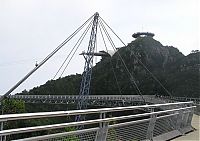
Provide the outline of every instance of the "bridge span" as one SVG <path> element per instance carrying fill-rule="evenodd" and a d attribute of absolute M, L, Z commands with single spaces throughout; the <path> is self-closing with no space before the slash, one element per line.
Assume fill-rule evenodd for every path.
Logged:
<path fill-rule="evenodd" d="M 90 95 L 86 96 L 82 96 L 83 99 L 87 99 L 88 105 L 95 105 L 104 106 L 106 105 L 111 107 L 116 106 L 123 106 L 128 105 L 126 106 L 135 105 L 140 105 L 146 103 L 166 103 L 162 100 L 158 98 L 157 98 L 153 95 L 145 95 L 142 97 L 139 95 Z M 77 95 L 12 95 L 8 97 L 14 99 L 19 99 L 24 101 L 27 103 L 43 103 L 70 104 L 76 103 L 79 98 L 79 96 Z M 145 99 L 145 102 L 144 101 Z"/>
<path fill-rule="evenodd" d="M 180 102 L 193 101 L 196 106 L 200 105 L 200 98 L 196 98 L 176 97 L 165 96 L 147 95 L 143 95 L 143 97 L 142 97 L 139 95 L 89 95 L 87 96 L 82 96 L 83 99 L 87 99 L 88 105 L 92 105 L 105 106 L 105 105 L 109 107 L 124 106 L 129 106 L 145 104 L 146 103 L 151 104 L 157 104 L 175 102 Z M 10 95 L 9 98 L 15 99 L 19 99 L 24 101 L 27 103 L 39 103 L 66 104 L 72 104 L 76 103 L 79 98 L 79 96 L 77 95 Z"/>

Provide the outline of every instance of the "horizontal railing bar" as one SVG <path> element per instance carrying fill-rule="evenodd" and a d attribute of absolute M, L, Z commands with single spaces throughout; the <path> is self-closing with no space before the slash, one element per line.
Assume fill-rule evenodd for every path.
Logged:
<path fill-rule="evenodd" d="M 127 122 L 116 124 L 110 125 L 109 124 L 108 129 L 118 127 L 124 126 L 132 124 L 137 124 L 142 123 L 148 121 L 150 121 L 151 118 L 149 118 L 145 119 L 139 120 Z"/>
<path fill-rule="evenodd" d="M 173 113 L 175 114 L 171 114 L 162 116 L 157 117 L 156 119 L 160 119 L 168 117 L 175 116 L 179 114 L 177 113 Z"/>
<path fill-rule="evenodd" d="M 141 117 L 153 115 L 163 114 L 164 113 L 173 112 L 181 110 L 190 109 L 196 106 L 191 106 L 193 107 L 188 107 L 176 109 L 167 110 L 163 111 L 154 112 L 141 114 L 131 115 L 126 116 L 114 117 L 111 118 L 99 119 L 103 121 L 100 122 L 106 122 L 115 121 L 128 119 Z"/>
<path fill-rule="evenodd" d="M 174 103 L 156 104 L 150 105 L 132 106 L 124 107 L 106 108 L 95 109 L 77 110 L 66 111 L 48 112 L 30 113 L 15 114 L 1 115 L 0 116 L 0 122 L 5 121 L 15 120 L 26 119 L 42 118 L 49 117 L 63 116 L 80 115 L 84 114 L 99 113 L 113 112 L 120 111 L 131 110 L 141 108 L 154 108 L 164 106 L 176 105 L 187 104 L 193 104 L 192 100 L 191 102 L 180 102 Z"/>
<path fill-rule="evenodd" d="M 66 132 L 53 134 L 40 136 L 33 137 L 21 139 L 15 140 L 12 141 L 36 141 L 43 140 L 47 139 L 58 138 L 71 135 L 76 135 L 81 133 L 81 134 L 83 133 L 94 132 L 99 130 L 99 126 L 98 128 L 94 128 L 79 130 Z"/>
<path fill-rule="evenodd" d="M 119 127 L 128 125 L 133 124 L 137 124 L 148 121 L 152 118 L 148 118 L 148 119 L 139 120 L 133 121 L 122 123 L 110 125 L 109 126 L 108 128 L 110 129 L 111 128 Z M 172 116 L 179 114 L 177 113 L 173 114 L 157 117 L 156 119 L 159 119 Z"/>
<path fill-rule="evenodd" d="M 30 132 L 45 130 L 55 129 L 74 126 L 79 126 L 83 125 L 99 123 L 103 122 L 107 122 L 120 120 L 133 118 L 136 117 L 149 116 L 147 115 L 160 114 L 170 112 L 178 111 L 180 110 L 189 109 L 194 107 L 196 106 L 191 106 L 193 107 L 187 107 L 183 108 L 175 109 L 168 110 L 155 112 L 149 113 L 148 113 L 133 115 L 126 116 L 116 117 L 101 119 L 99 119 L 84 121 L 77 122 L 65 123 L 49 125 L 40 126 L 30 127 L 23 128 L 13 129 L 4 130 L 0 131 L 0 135 L 6 136 L 4 135 L 14 134 Z"/>
<path fill-rule="evenodd" d="M 59 124 L 47 125 L 42 126 L 28 127 L 22 128 L 12 129 L 4 130 L 0 131 L 0 136 L 4 136 L 14 134 L 24 133 L 31 132 L 46 130 L 56 129 L 68 127 L 77 126 L 85 125 L 90 124 L 94 124 L 100 122 L 97 120 L 91 120 L 87 121 L 82 121 L 78 122 L 64 123 Z"/>

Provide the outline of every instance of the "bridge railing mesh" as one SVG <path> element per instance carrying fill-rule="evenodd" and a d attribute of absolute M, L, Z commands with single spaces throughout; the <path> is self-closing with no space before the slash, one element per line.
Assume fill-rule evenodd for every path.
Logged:
<path fill-rule="evenodd" d="M 150 122 L 146 121 L 145 122 L 130 124 L 132 123 L 127 124 L 122 126 L 112 127 L 108 130 L 108 132 L 107 136 L 106 141 L 132 141 L 145 140 L 146 138 L 147 131 L 149 123 Z"/>
<path fill-rule="evenodd" d="M 171 131 L 176 130 L 176 127 L 177 115 L 173 116 L 167 117 L 160 118 L 162 119 L 157 119 L 155 125 L 153 132 L 153 136 L 158 136 Z"/>
<path fill-rule="evenodd" d="M 85 121 L 73 122 L 61 123 L 49 125 L 45 125 L 30 127 L 25 127 L 13 129 L 8 129 L 0 131 L 0 137 L 2 137 L 2 140 L 9 140 L 12 134 L 12 139 L 15 139 L 19 141 L 85 141 L 120 141 L 151 140 L 156 137 L 162 140 L 162 136 L 167 134 L 173 132 L 173 137 L 180 135 L 192 130 L 191 125 L 191 121 L 194 107 L 191 102 L 181 102 L 179 103 L 158 104 L 152 105 L 147 105 L 124 107 L 107 108 L 95 109 L 81 110 L 67 111 L 36 113 L 30 113 L 7 115 L 0 115 L 0 122 L 6 122 L 18 120 L 22 120 L 42 118 L 49 118 L 47 117 L 56 118 L 62 116 L 72 117 L 83 114 L 89 115 L 94 118 Z M 61 131 L 58 133 L 50 133 L 38 136 L 36 134 L 31 137 L 20 139 L 16 139 L 15 135 L 19 137 L 20 134 L 33 133 L 43 131 L 50 131 L 54 131 L 52 130 Z M 73 130 L 68 131 L 60 129 L 71 128 L 71 126 Z M 169 108 L 158 109 L 161 107 L 167 107 L 171 107 Z M 82 126 L 84 127 L 80 129 L 76 127 Z M 168 139 L 169 140 L 171 136 L 169 134 Z"/>
<path fill-rule="evenodd" d="M 68 135 L 60 137 L 57 137 L 49 139 L 41 140 L 44 141 L 95 141 L 96 133 L 96 131 L 92 131 L 88 132 L 82 133 L 72 135 Z"/>

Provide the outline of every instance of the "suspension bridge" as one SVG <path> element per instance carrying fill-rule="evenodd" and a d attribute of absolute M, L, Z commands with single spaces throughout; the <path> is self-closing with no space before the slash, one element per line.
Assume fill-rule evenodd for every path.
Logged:
<path fill-rule="evenodd" d="M 27 141 L 55 141 L 120 141 L 151 140 L 169 140 L 195 130 L 192 126 L 192 118 L 196 108 L 199 103 L 199 99 L 175 98 L 171 94 L 145 65 L 135 56 L 137 60 L 143 67 L 166 92 L 170 96 L 166 97 L 154 95 L 143 95 L 136 82 L 134 77 L 127 67 L 123 58 L 117 50 L 116 46 L 109 34 L 108 29 L 115 35 L 124 46 L 126 45 L 113 30 L 99 15 L 99 13 L 96 13 L 83 24 L 41 62 L 36 65 L 33 69 L 6 93 L 0 97 L 1 102 L 4 98 L 19 99 L 29 103 L 73 104 L 76 105 L 76 110 L 48 112 L 28 113 L 14 114 L 0 115 L 1 128 L 0 135 L 2 141 L 10 140 Z M 80 87 L 79 95 L 9 95 L 28 78 L 44 64 L 66 44 L 79 32 L 84 28 L 85 29 L 65 60 L 60 67 L 53 78 L 54 79 L 58 76 L 59 72 L 62 75 L 88 32 L 90 28 L 91 30 L 87 52 L 81 52 L 85 60 L 85 64 Z M 136 89 L 137 95 L 94 95 L 90 94 L 90 89 L 94 56 L 112 57 L 108 50 L 105 38 L 108 40 L 114 51 L 118 56 L 130 79 L 130 84 Z M 30 126 L 26 126 L 3 130 L 3 125 L 9 122 L 20 121 L 55 118 L 66 117 L 65 122 L 47 125 Z M 97 31 L 99 31 L 106 49 L 106 52 L 95 52 L 97 45 Z M 87 106 L 95 106 L 105 107 L 104 108 L 88 109 Z M 65 128 L 72 128 L 73 130 L 66 131 Z M 138 33 L 137 37 L 144 34 Z M 147 33 L 153 35 L 155 34 L 149 33 Z M 115 79 L 117 84 L 117 79 Z"/>

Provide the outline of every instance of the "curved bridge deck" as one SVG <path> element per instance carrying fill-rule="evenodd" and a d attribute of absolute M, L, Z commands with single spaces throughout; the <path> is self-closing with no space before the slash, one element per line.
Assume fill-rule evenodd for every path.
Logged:
<path fill-rule="evenodd" d="M 87 96 L 83 96 L 80 98 L 86 99 L 89 105 L 94 105 L 92 104 L 101 105 L 105 105 L 124 106 L 137 104 L 141 105 L 141 103 L 144 104 L 144 99 L 146 103 L 166 103 L 166 101 L 164 101 L 161 99 L 153 95 L 144 95 L 143 98 L 139 95 L 89 95 Z M 74 103 L 78 100 L 79 96 L 77 95 L 12 95 L 8 97 L 10 98 L 19 99 L 23 100 L 28 103 L 54 103 L 67 104 Z"/>

